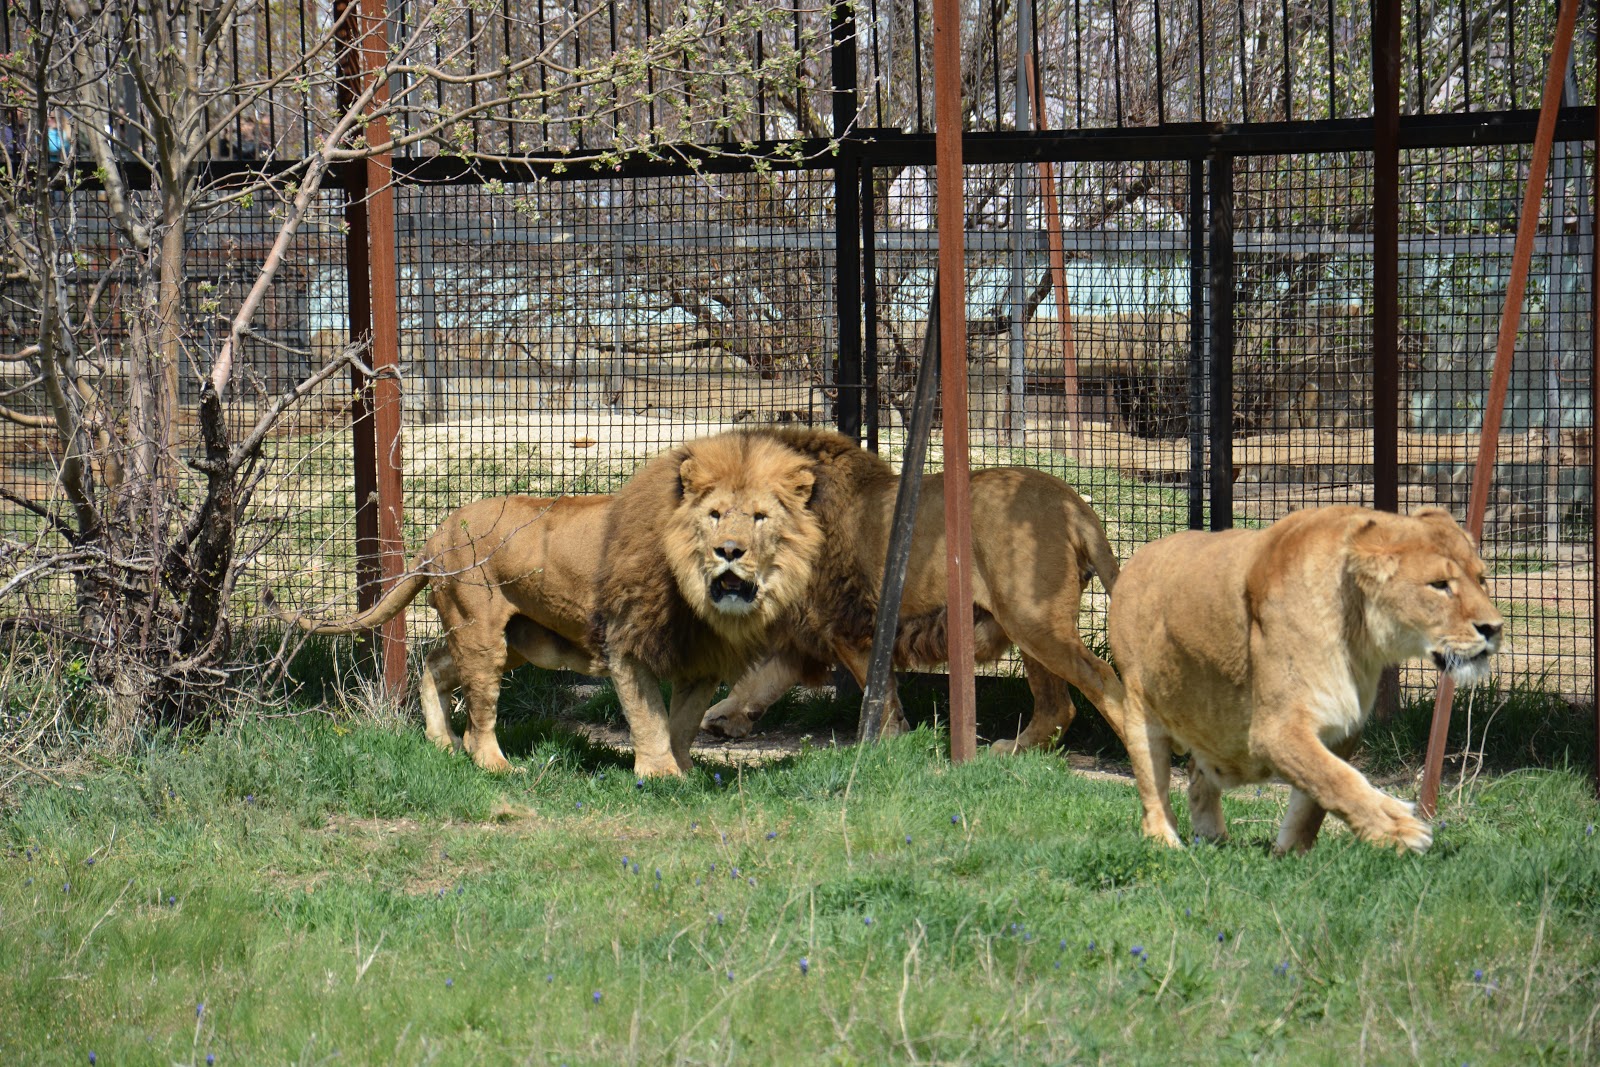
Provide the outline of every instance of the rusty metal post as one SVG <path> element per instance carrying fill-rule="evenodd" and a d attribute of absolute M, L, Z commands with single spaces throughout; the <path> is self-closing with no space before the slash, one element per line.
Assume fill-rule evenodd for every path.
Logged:
<path fill-rule="evenodd" d="M 1513 259 L 1497 342 L 1496 357 L 1482 423 L 1467 516 L 1467 532 L 1481 545 L 1488 497 L 1493 476 L 1498 441 L 1535 236 L 1538 230 L 1544 189 L 1579 0 L 1563 0 L 1551 55 L 1513 252 Z M 1441 675 L 1433 715 L 1418 807 L 1424 817 L 1431 817 L 1435 812 L 1455 685 L 1448 675 Z"/>
<path fill-rule="evenodd" d="M 368 365 L 375 371 L 371 381 L 357 369 L 352 372 L 354 395 L 352 417 L 357 515 L 358 605 L 365 611 L 405 570 L 401 537 L 400 386 L 398 375 L 398 303 L 391 154 L 370 156 L 361 168 L 351 168 L 346 180 L 347 268 L 351 338 L 369 338 Z M 383 62 L 387 49 L 385 0 L 359 0 L 358 10 L 347 14 L 348 3 L 337 3 L 333 13 L 340 21 L 339 103 L 350 107 Z M 405 617 L 402 613 L 381 628 L 377 643 L 385 689 L 394 695 L 403 691 L 406 680 Z M 389 142 L 387 119 L 379 112 L 364 129 L 368 145 Z M 387 83 L 380 85 L 370 108 L 377 112 L 387 100 Z"/>
<path fill-rule="evenodd" d="M 972 610 L 970 483 L 967 413 L 967 360 L 964 261 L 964 189 L 961 99 L 960 6 L 958 0 L 935 0 L 933 7 L 936 122 L 936 162 L 941 293 L 939 316 L 945 488 L 951 759 L 958 763 L 974 756 L 976 748 L 973 615 Z"/>
<path fill-rule="evenodd" d="M 1398 512 L 1399 350 L 1399 149 L 1398 145 L 1400 26 L 1399 0 L 1376 0 L 1372 33 L 1375 138 L 1373 166 L 1373 267 L 1374 289 L 1373 343 L 1374 507 L 1381 511 Z M 1390 721 L 1399 706 L 1398 668 L 1385 668 L 1377 692 L 1375 715 L 1379 721 Z"/>
<path fill-rule="evenodd" d="M 1590 185 L 1594 200 L 1591 225 L 1591 384 L 1590 468 L 1591 554 L 1591 697 L 1596 728 L 1594 773 L 1596 794 L 1600 796 L 1600 166 Z M 1600 154 L 1600 107 L 1596 107 L 1596 151 Z M 1596 59 L 1596 91 L 1600 94 L 1600 59 Z"/>

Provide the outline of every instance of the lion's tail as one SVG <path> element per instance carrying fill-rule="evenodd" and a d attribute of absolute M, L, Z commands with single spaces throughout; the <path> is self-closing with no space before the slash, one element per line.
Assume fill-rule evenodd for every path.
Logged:
<path fill-rule="evenodd" d="M 286 622 L 291 623 L 310 633 L 324 635 L 343 635 L 369 630 L 388 622 L 408 606 L 429 583 L 431 576 L 425 573 L 414 572 L 401 579 L 371 608 L 340 620 L 321 620 L 298 613 L 278 605 L 270 589 L 263 591 L 262 598 L 264 604 Z"/>
<path fill-rule="evenodd" d="M 929 666 L 945 662 L 948 657 L 948 608 L 941 608 L 937 611 L 915 618 L 902 620 L 896 636 L 894 662 L 897 667 Z M 979 662 L 989 662 L 998 658 L 1009 646 L 1010 640 L 989 611 L 974 607 L 974 633 L 975 659 Z"/>

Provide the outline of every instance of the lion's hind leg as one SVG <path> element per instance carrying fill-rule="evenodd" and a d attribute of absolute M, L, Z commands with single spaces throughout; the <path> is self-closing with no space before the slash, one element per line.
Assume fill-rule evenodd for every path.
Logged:
<path fill-rule="evenodd" d="M 449 707 L 459 680 L 454 661 L 446 645 L 440 645 L 429 652 L 419 677 L 419 699 L 424 720 L 425 736 L 442 750 L 462 749 L 462 738 L 453 731 L 449 719 Z"/>
<path fill-rule="evenodd" d="M 1188 797 L 1191 831 L 1195 838 L 1208 841 L 1226 840 L 1227 832 L 1221 803 L 1222 791 L 1221 783 L 1196 759 L 1191 761 Z"/>
<path fill-rule="evenodd" d="M 1057 743 L 1074 720 L 1076 713 L 1067 681 L 1052 672 L 1036 659 L 1022 652 L 1022 658 L 1033 700 L 1033 712 L 1027 724 L 1014 740 L 999 740 L 990 746 L 992 752 L 1006 754 L 1053 746 Z"/>
<path fill-rule="evenodd" d="M 1142 830 L 1145 835 L 1173 847 L 1182 847 L 1170 798 L 1170 782 L 1172 741 L 1164 726 L 1149 713 L 1141 694 L 1131 687 L 1122 702 L 1124 737 L 1142 807 Z"/>
<path fill-rule="evenodd" d="M 506 773 L 514 769 L 499 747 L 496 733 L 497 709 L 503 674 L 510 664 L 510 653 L 501 627 L 490 633 L 465 633 L 458 631 L 452 635 L 451 652 L 467 701 L 470 724 L 463 738 L 463 746 L 480 768 L 491 773 Z"/>

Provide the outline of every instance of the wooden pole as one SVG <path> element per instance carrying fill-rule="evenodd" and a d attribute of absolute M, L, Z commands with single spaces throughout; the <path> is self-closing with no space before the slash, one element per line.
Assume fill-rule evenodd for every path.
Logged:
<path fill-rule="evenodd" d="M 958 0 L 935 0 L 933 7 L 936 122 L 936 167 L 941 298 L 939 316 L 945 489 L 951 757 L 956 763 L 971 758 L 976 752 L 975 697 L 971 562 L 970 470 L 967 418 L 967 362 L 964 262 L 964 211 L 961 84 L 960 7 Z"/>
<path fill-rule="evenodd" d="M 1373 316 L 1373 441 L 1374 507 L 1380 511 L 1398 512 L 1399 343 L 1399 150 L 1398 146 L 1400 27 L 1399 0 L 1375 0 L 1372 36 L 1375 140 L 1373 166 L 1374 233 L 1373 240 L 1374 311 Z M 1382 671 L 1373 716 L 1380 722 L 1390 721 L 1399 707 L 1398 669 L 1390 666 Z"/>
<path fill-rule="evenodd" d="M 1483 418 L 1467 516 L 1467 532 L 1481 545 L 1485 516 L 1529 268 L 1541 213 L 1543 191 L 1549 164 L 1579 0 L 1564 0 L 1554 39 L 1525 192 L 1513 250 L 1513 259 L 1497 342 L 1496 357 Z M 1441 674 L 1433 715 L 1418 807 L 1424 819 L 1435 814 L 1455 684 L 1447 674 Z"/>

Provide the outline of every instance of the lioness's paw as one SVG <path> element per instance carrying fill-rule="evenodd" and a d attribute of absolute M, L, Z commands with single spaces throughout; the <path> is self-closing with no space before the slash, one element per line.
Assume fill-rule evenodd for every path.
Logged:
<path fill-rule="evenodd" d="M 674 756 L 670 754 L 661 757 L 655 758 L 636 755 L 635 766 L 635 773 L 638 778 L 653 777 L 682 776 L 684 772 Z"/>
<path fill-rule="evenodd" d="M 989 747 L 991 752 L 1002 755 L 1008 755 L 1015 754 L 1017 750 L 1017 742 L 1014 740 L 1001 740 L 993 742 Z"/>

